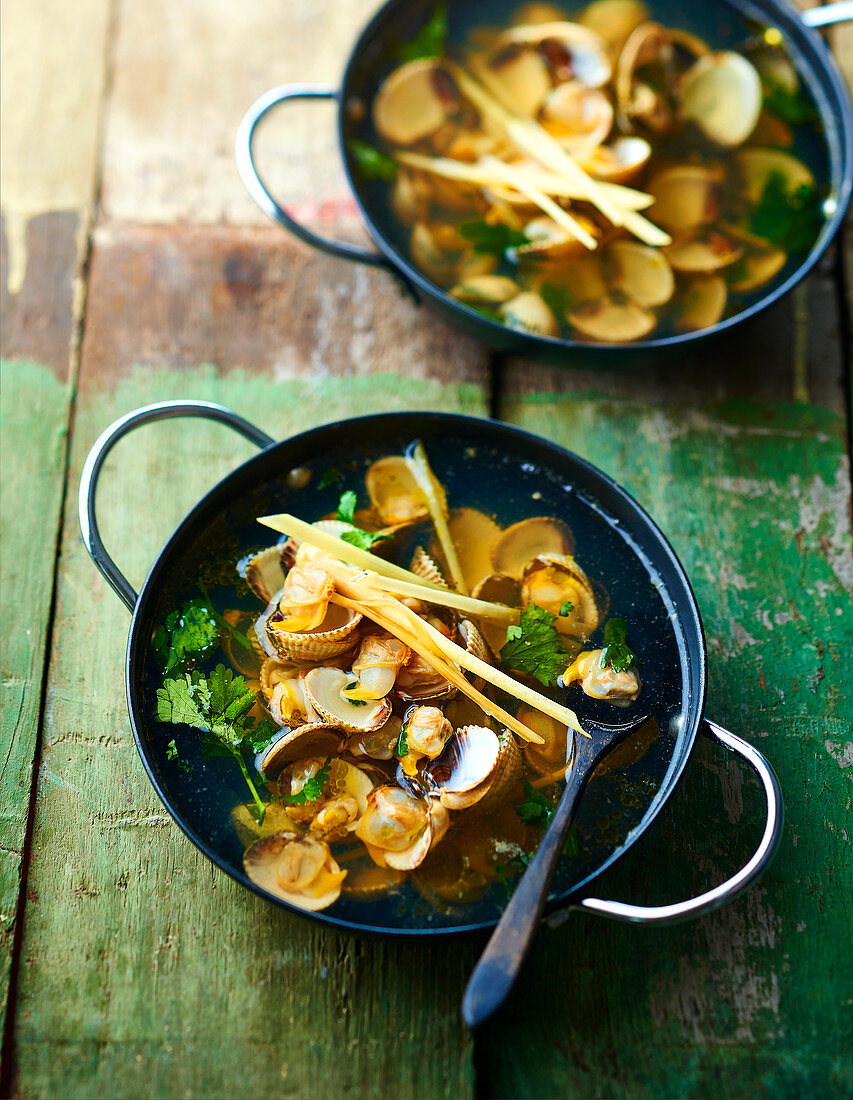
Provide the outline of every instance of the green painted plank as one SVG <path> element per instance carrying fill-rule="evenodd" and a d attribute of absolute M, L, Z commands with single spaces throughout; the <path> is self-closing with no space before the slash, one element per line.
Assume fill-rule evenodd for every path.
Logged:
<path fill-rule="evenodd" d="M 64 465 L 64 450 L 68 395 L 66 386 L 47 368 L 33 361 L 3 361 L 0 367 L 0 431 L 2 455 L 0 462 L 0 541 L 3 547 L 0 565 L 0 752 L 3 761 L 0 776 L 0 985 L 3 1006 L 0 1033 L 4 1017 L 30 793 L 44 670 L 44 651 L 50 607 Z"/>
<path fill-rule="evenodd" d="M 134 750 L 124 701 L 123 658 L 129 619 L 82 549 L 71 502 L 66 527 L 35 826 L 15 1039 L 21 1096 L 461 1097 L 472 1094 L 471 1049 L 458 1017 L 461 992 L 476 946 L 359 940 L 325 931 L 282 913 L 234 884 L 199 855 L 169 819 L 155 797 Z M 237 371 L 219 376 L 209 367 L 178 372 L 140 370 L 117 382 L 113 394 L 81 397 L 74 437 L 71 484 L 76 484 L 87 447 L 111 419 L 142 403 L 189 394 L 229 405 L 277 437 L 343 415 L 398 408 L 440 408 L 483 414 L 481 389 L 393 376 L 281 382 Z M 100 506 L 105 543 L 136 583 L 175 523 L 195 499 L 253 449 L 222 427 L 187 421 L 150 426 L 117 447 L 106 468 Z"/>
<path fill-rule="evenodd" d="M 849 525 L 850 488 L 841 415 L 816 406 L 737 399 L 695 408 L 584 393 L 518 395 L 505 405 L 506 418 L 574 449 L 623 483 L 653 515 L 672 542 L 695 586 L 709 643 L 709 715 L 759 744 L 775 765 L 787 797 L 787 825 L 778 857 L 758 888 L 719 912 L 675 929 L 647 929 L 574 916 L 559 931 L 543 933 L 514 1000 L 484 1036 L 478 1063 L 490 1066 L 486 1095 L 651 1097 L 758 1093 L 777 1097 L 838 1094 L 852 1088 L 849 1022 L 842 1021 L 849 962 L 849 914 L 852 898 L 849 827 L 851 710 L 846 668 L 853 641 L 853 619 L 849 614 L 853 566 Z M 737 867 L 759 835 L 761 803 L 743 769 L 709 746 L 701 746 L 690 767 L 682 797 L 634 852 L 596 888 L 597 895 L 652 902 L 674 901 L 720 881 Z"/>

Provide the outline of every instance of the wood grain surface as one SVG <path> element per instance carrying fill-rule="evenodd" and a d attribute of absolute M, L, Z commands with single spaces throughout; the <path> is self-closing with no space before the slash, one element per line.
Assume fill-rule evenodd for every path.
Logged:
<path fill-rule="evenodd" d="M 825 1096 L 852 1094 L 849 974 L 851 711 L 845 661 L 853 643 L 850 457 L 850 242 L 837 246 L 803 286 L 734 341 L 632 374 L 558 370 L 497 359 L 412 304 L 387 275 L 323 257 L 266 222 L 245 193 L 233 163 L 233 137 L 242 112 L 266 87 L 298 80 L 334 82 L 375 0 L 139 3 L 81 0 L 72 7 L 11 0 L 3 7 L 2 354 L 2 812 L 0 816 L 0 983 L 11 988 L 0 1092 L 21 1097 L 496 1097 Z M 462 1027 L 458 1003 L 480 941 L 393 943 L 342 936 L 286 915 L 238 887 L 194 850 L 157 800 L 133 746 L 122 683 L 128 616 L 92 566 L 78 535 L 75 495 L 86 451 L 108 422 L 135 407 L 176 396 L 222 401 L 276 437 L 346 416 L 384 409 L 443 409 L 500 416 L 574 449 L 624 484 L 664 529 L 691 576 L 704 617 L 710 662 L 708 714 L 759 745 L 775 765 L 787 797 L 787 820 L 780 855 L 757 888 L 717 913 L 678 928 L 646 929 L 574 914 L 560 928 L 544 928 L 507 1010 L 473 1040 Z M 595 886 L 598 896 L 653 903 L 684 898 L 733 873 L 761 833 L 762 801 L 751 773 L 717 747 L 698 744 L 684 781 L 651 833 Z M 175 524 L 200 495 L 253 450 L 221 426 L 171 422 L 145 428 L 118 447 L 105 466 L 99 508 L 105 543 L 135 586 Z M 280 113 L 259 134 L 259 153 L 275 192 L 324 234 L 365 240 L 336 155 L 332 110 L 310 104 Z M 849 30 L 832 32 L 844 72 L 853 73 Z"/>

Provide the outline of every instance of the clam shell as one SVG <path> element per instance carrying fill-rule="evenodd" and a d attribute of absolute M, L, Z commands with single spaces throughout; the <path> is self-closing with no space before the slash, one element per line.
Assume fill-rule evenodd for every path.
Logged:
<path fill-rule="evenodd" d="M 693 331 L 715 325 L 722 317 L 725 310 L 728 293 L 725 281 L 720 275 L 713 275 L 696 276 L 687 282 L 676 298 L 673 314 L 673 322 L 678 331 Z"/>
<path fill-rule="evenodd" d="M 410 571 L 422 579 L 448 588 L 447 583 L 440 568 L 432 557 L 421 546 L 415 550 L 410 567 Z"/>
<path fill-rule="evenodd" d="M 364 701 L 358 705 L 344 698 L 340 693 L 349 681 L 347 674 L 338 668 L 324 666 L 303 673 L 303 686 L 307 700 L 324 721 L 350 733 L 363 732 L 379 729 L 388 719 L 391 713 L 391 704 L 387 698 L 371 701 Z"/>
<path fill-rule="evenodd" d="M 731 266 L 743 256 L 744 248 L 740 243 L 715 229 L 711 229 L 685 239 L 675 241 L 662 250 L 675 272 L 688 274 L 710 274 Z"/>
<path fill-rule="evenodd" d="M 373 104 L 373 121 L 379 133 L 393 145 L 409 145 L 429 136 L 440 128 L 448 117 L 448 101 L 441 93 L 443 84 L 453 87 L 452 78 L 435 58 L 425 58 L 409 62 L 395 69 L 381 84 Z"/>
<path fill-rule="evenodd" d="M 491 552 L 491 560 L 495 572 L 513 577 L 520 577 L 530 561 L 543 554 L 572 554 L 574 541 L 571 531 L 564 522 L 554 517 L 543 516 L 525 519 L 508 527 L 495 542 Z"/>
<path fill-rule="evenodd" d="M 500 750 L 497 764 L 487 790 L 477 805 L 478 812 L 488 812 L 505 800 L 509 790 L 521 779 L 522 769 L 522 757 L 519 745 L 513 733 L 506 729 L 500 739 Z"/>
<path fill-rule="evenodd" d="M 678 94 L 682 113 L 697 125 L 710 140 L 723 147 L 732 147 L 742 144 L 753 131 L 760 115 L 763 98 L 761 80 L 754 66 L 742 55 L 733 51 L 717 51 L 700 57 L 684 75 L 679 83 Z"/>
<path fill-rule="evenodd" d="M 404 873 L 389 867 L 378 866 L 374 863 L 373 865 L 350 871 L 341 890 L 345 896 L 359 900 L 369 900 L 386 894 L 404 881 L 405 877 Z"/>
<path fill-rule="evenodd" d="M 492 652 L 482 633 L 475 623 L 469 620 L 460 620 L 458 626 L 459 634 L 467 652 L 488 664 L 493 664 Z"/>
<path fill-rule="evenodd" d="M 429 513 L 422 494 L 403 456 L 389 456 L 372 463 L 366 474 L 365 481 L 373 510 L 380 518 L 383 523 L 389 525 L 415 522 L 427 517 Z"/>
<path fill-rule="evenodd" d="M 308 756 L 336 756 L 345 748 L 346 736 L 338 726 L 323 722 L 316 722 L 303 725 L 290 730 L 284 730 L 279 738 L 258 755 L 256 762 L 257 769 L 271 778 L 288 764 Z"/>
<path fill-rule="evenodd" d="M 289 633 L 276 633 L 268 623 L 266 630 L 267 638 L 279 657 L 289 660 L 316 661 L 342 654 L 354 644 L 356 631 L 362 618 L 361 614 L 331 603 L 323 620 L 314 630 Z"/>
<path fill-rule="evenodd" d="M 464 508 L 451 511 L 448 527 L 450 535 L 456 549 L 463 578 L 469 590 L 473 590 L 482 579 L 491 572 L 490 548 L 501 531 L 493 519 L 477 509 Z"/>
<path fill-rule="evenodd" d="M 297 908 L 310 911 L 317 911 L 328 907 L 340 896 L 341 886 L 346 874 L 332 857 L 327 844 L 316 839 L 303 837 L 285 830 L 254 843 L 244 854 L 244 868 L 251 881 L 267 892 L 286 901 Z M 286 848 L 291 844 L 299 845 L 324 857 L 324 865 L 314 882 L 308 883 L 305 891 L 293 892 L 283 889 L 278 880 L 277 870 Z"/>
<path fill-rule="evenodd" d="M 276 545 L 258 552 L 245 561 L 244 578 L 253 592 L 265 605 L 272 600 L 274 594 L 280 591 L 285 582 L 286 573 L 285 556 L 281 545 Z"/>
<path fill-rule="evenodd" d="M 559 324 L 553 313 L 541 296 L 531 291 L 524 291 L 501 306 L 499 312 L 504 323 L 514 329 L 539 335 L 554 337 L 559 336 Z"/>
<path fill-rule="evenodd" d="M 501 751 L 501 744 L 496 734 L 489 728 L 477 726 L 467 726 L 456 731 L 438 757 L 422 770 L 425 782 L 446 809 L 459 810 L 468 808 L 481 800 L 485 795 L 496 773 Z"/>

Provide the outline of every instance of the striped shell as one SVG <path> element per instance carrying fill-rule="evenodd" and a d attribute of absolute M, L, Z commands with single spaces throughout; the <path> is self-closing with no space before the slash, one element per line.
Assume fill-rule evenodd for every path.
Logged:
<path fill-rule="evenodd" d="M 314 661 L 337 656 L 343 653 L 356 643 L 355 633 L 362 618 L 361 614 L 331 604 L 322 623 L 313 630 L 289 633 L 275 631 L 271 623 L 266 623 L 266 636 L 277 654 L 285 660 L 301 660 Z"/>
<path fill-rule="evenodd" d="M 477 805 L 477 812 L 487 812 L 501 803 L 506 797 L 511 787 L 517 783 L 522 773 L 522 756 L 518 742 L 511 731 L 505 730 L 500 741 L 501 745 L 498 760 L 493 777 L 490 782 L 486 793 Z"/>
<path fill-rule="evenodd" d="M 373 731 L 382 727 L 391 715 L 391 704 L 387 697 L 372 701 L 353 702 L 343 697 L 341 692 L 351 678 L 342 670 L 332 667 L 321 666 L 304 673 L 302 681 L 306 699 L 314 710 L 324 721 L 350 733 Z"/>
<path fill-rule="evenodd" d="M 415 551 L 410 566 L 410 571 L 422 579 L 440 585 L 446 589 L 448 586 L 440 568 L 435 561 L 420 545 Z"/>
<path fill-rule="evenodd" d="M 306 756 L 336 756 L 344 749 L 346 737 L 339 727 L 323 722 L 306 724 L 284 732 L 280 737 L 256 757 L 256 768 L 270 778 L 288 764 Z"/>

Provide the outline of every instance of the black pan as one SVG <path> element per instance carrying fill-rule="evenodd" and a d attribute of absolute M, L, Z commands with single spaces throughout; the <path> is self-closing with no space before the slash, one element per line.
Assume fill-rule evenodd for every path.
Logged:
<path fill-rule="evenodd" d="M 173 736 L 191 757 L 198 739 L 191 730 L 160 725 L 152 716 L 157 672 L 150 648 L 155 624 L 199 583 L 198 577 L 225 547 L 228 562 L 270 541 L 254 517 L 286 509 L 312 520 L 335 507 L 342 484 L 319 489 L 321 474 L 333 467 L 344 472 L 346 488 L 362 487 L 365 464 L 384 454 L 400 453 L 416 436 L 422 439 L 454 507 L 468 505 L 495 512 L 507 523 L 531 514 L 557 514 L 575 531 L 579 564 L 608 591 L 612 612 L 625 616 L 644 680 L 640 699 L 618 717 L 628 722 L 640 709 L 654 717 L 660 732 L 637 745 L 633 760 L 592 779 L 583 796 L 576 820 L 578 854 L 562 863 L 548 908 L 552 911 L 575 905 L 619 919 L 664 922 L 706 912 L 741 892 L 765 869 L 779 841 L 782 823 L 781 791 L 769 763 L 754 747 L 705 719 L 706 653 L 699 613 L 688 581 L 671 547 L 647 514 L 613 481 L 578 456 L 530 434 L 498 422 L 432 412 L 381 414 L 319 427 L 278 443 L 222 406 L 186 400 L 152 405 L 124 416 L 105 431 L 88 456 L 80 486 L 79 504 L 82 535 L 94 562 L 132 613 L 126 668 L 128 706 L 136 744 L 146 770 L 163 803 L 190 840 L 220 868 L 247 887 L 259 892 L 242 871 L 242 848 L 228 818 L 229 809 L 246 798 L 241 776 L 230 760 L 198 761 L 189 776 L 167 759 L 166 746 Z M 743 756 L 758 771 L 767 801 L 767 823 L 757 852 L 734 877 L 697 898 L 672 906 L 645 908 L 588 897 L 593 880 L 626 852 L 652 823 L 681 777 L 699 732 Z M 214 487 L 179 525 L 158 556 L 138 596 L 112 561 L 99 538 L 95 509 L 98 478 L 105 456 L 120 438 L 143 423 L 183 416 L 210 418 L 228 425 L 263 449 Z M 341 899 L 322 913 L 300 915 L 350 930 L 401 935 L 456 933 L 493 926 L 507 901 L 499 886 L 477 903 L 436 911 L 408 883 L 402 891 L 375 902 Z M 581 718 L 613 720 L 585 696 L 570 697 Z M 286 475 L 295 468 L 312 472 L 307 487 L 293 488 Z"/>
<path fill-rule="evenodd" d="M 783 0 L 647 0 L 653 17 L 666 25 L 689 29 L 718 48 L 736 47 L 753 33 L 755 23 L 780 28 L 786 48 L 817 106 L 824 136 L 813 135 L 812 149 L 797 150 L 809 163 L 819 188 L 826 192 L 826 221 L 808 254 L 784 268 L 782 281 L 747 298 L 741 311 L 702 331 L 640 340 L 630 344 L 592 344 L 522 333 L 508 328 L 456 300 L 409 262 L 406 234 L 389 209 L 387 184 L 366 182 L 354 164 L 348 143 L 353 138 L 376 142 L 368 119 L 349 108 L 354 104 L 370 104 L 382 79 L 399 64 L 401 44 L 412 40 L 436 8 L 436 0 L 390 0 L 376 14 L 359 37 L 348 60 L 340 88 L 321 85 L 286 85 L 270 90 L 253 104 L 241 123 L 236 140 L 237 165 L 247 189 L 263 211 L 308 244 L 334 256 L 387 269 L 401 279 L 416 298 L 454 324 L 496 350 L 558 364 L 620 367 L 651 363 L 668 354 L 680 355 L 697 343 L 706 343 L 758 314 L 789 292 L 816 264 L 843 221 L 853 186 L 853 117 L 849 96 L 832 57 L 814 26 L 853 18 L 851 0 L 801 12 Z M 338 139 L 349 182 L 377 251 L 323 238 L 295 220 L 273 197 L 254 164 L 253 140 L 258 122 L 277 104 L 315 98 L 338 102 Z M 518 0 L 456 0 L 448 6 L 451 33 L 481 24 L 500 24 L 518 5 Z M 568 4 L 568 10 L 578 10 L 583 4 Z"/>

